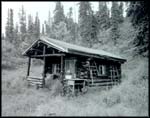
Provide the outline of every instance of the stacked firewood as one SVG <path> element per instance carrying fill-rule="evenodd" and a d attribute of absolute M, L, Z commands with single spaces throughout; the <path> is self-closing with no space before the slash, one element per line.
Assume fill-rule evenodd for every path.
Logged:
<path fill-rule="evenodd" d="M 78 75 L 80 79 L 90 79 L 89 65 L 89 62 L 87 61 L 85 62 L 81 62 L 80 64 L 80 68 L 78 70 Z"/>

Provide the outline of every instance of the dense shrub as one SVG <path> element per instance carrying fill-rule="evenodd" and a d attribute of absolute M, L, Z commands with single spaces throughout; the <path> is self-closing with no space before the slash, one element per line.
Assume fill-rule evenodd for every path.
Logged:
<path fill-rule="evenodd" d="M 16 47 L 8 41 L 6 40 L 2 40 L 2 68 L 5 69 L 11 69 L 16 68 L 20 65 L 22 65 L 26 63 L 26 59 L 24 57 L 23 59 L 21 55 L 18 55 L 18 51 Z"/>

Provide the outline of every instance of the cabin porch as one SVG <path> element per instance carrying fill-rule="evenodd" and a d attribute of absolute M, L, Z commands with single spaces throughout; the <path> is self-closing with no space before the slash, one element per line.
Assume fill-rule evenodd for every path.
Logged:
<path fill-rule="evenodd" d="M 55 78 L 59 78 L 62 82 L 63 74 L 63 70 L 64 72 L 63 65 L 64 62 L 63 61 L 64 54 L 47 54 L 49 55 L 45 54 L 47 55 L 39 55 L 27 57 L 29 58 L 28 63 L 27 75 L 26 77 L 28 81 L 29 85 L 36 85 L 38 87 L 44 87 L 46 83 L 45 84 L 46 80 L 45 81 L 47 74 L 49 74 L 53 75 L 54 80 Z M 31 61 L 34 57 L 35 58 L 43 60 L 43 65 L 42 65 L 43 67 L 42 72 L 38 72 L 41 73 L 39 76 L 34 76 L 30 74 L 31 65 Z"/>

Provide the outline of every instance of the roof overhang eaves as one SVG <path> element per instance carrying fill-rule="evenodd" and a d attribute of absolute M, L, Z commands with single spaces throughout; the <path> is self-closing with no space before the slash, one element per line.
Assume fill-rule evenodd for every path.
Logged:
<path fill-rule="evenodd" d="M 26 52 L 32 48 L 32 46 L 36 44 L 39 40 L 39 39 L 35 41 L 22 53 L 23 56 L 27 56 Z"/>
<path fill-rule="evenodd" d="M 41 39 L 43 40 L 39 39 L 35 41 L 31 44 L 31 46 L 26 49 L 22 54 L 23 56 L 27 56 L 27 54 L 26 54 L 28 50 L 29 50 L 39 41 L 49 46 L 52 46 L 57 49 L 63 52 L 68 52 L 68 49 L 66 48 L 62 48 L 64 47 L 58 46 L 58 45 L 51 42 L 49 42 L 45 40 Z"/>
<path fill-rule="evenodd" d="M 68 53 L 72 53 L 84 56 L 88 56 L 101 59 L 104 59 L 116 61 L 122 63 L 126 62 L 128 60 L 119 58 L 110 57 L 105 55 L 101 55 L 88 53 L 82 51 L 78 51 L 70 49 L 68 49 Z"/>
<path fill-rule="evenodd" d="M 68 52 L 68 49 L 60 46 L 51 42 L 49 42 L 46 40 L 42 39 L 42 41 L 40 38 L 40 42 L 41 41 L 49 46 L 52 46 L 57 49 L 63 52 Z"/>

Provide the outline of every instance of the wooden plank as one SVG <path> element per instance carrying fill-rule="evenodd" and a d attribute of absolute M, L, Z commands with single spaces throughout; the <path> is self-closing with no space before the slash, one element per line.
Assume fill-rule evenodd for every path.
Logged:
<path fill-rule="evenodd" d="M 28 81 L 30 83 L 34 84 L 38 84 L 42 85 L 42 82 L 38 82 Z"/>
<path fill-rule="evenodd" d="M 97 82 L 108 81 L 112 81 L 109 79 L 96 79 L 98 80 L 93 79 L 93 82 Z M 90 82 L 92 80 L 86 80 Z"/>
<path fill-rule="evenodd" d="M 94 81 L 93 84 L 102 83 L 107 83 L 112 82 L 113 83 L 117 82 L 118 84 L 119 80 L 118 79 L 111 81 L 112 80 L 105 81 L 107 80 L 101 81 Z M 89 84 L 93 82 L 92 81 L 88 81 Z"/>
<path fill-rule="evenodd" d="M 43 83 L 41 82 L 29 81 L 28 82 L 28 83 L 37 84 L 43 85 Z"/>
<path fill-rule="evenodd" d="M 35 80 L 42 81 L 43 79 L 44 78 L 40 79 L 42 78 L 27 78 L 27 80 Z"/>
<path fill-rule="evenodd" d="M 99 83 L 103 83 L 112 82 L 110 81 L 103 81 L 99 82 L 92 82 L 94 83 L 92 84 Z M 88 83 L 92 83 L 91 81 Z"/>
<path fill-rule="evenodd" d="M 65 54 L 45 54 L 41 55 L 34 55 L 30 56 L 34 58 L 35 57 L 45 57 L 58 56 L 65 56 Z"/>
<path fill-rule="evenodd" d="M 107 85 L 105 86 L 114 84 L 114 82 L 106 82 L 104 83 L 98 83 L 88 84 L 91 85 L 98 86 L 103 85 Z"/>
<path fill-rule="evenodd" d="M 43 83 L 43 81 L 35 80 L 28 79 L 27 81 L 30 82 L 36 82 Z"/>
<path fill-rule="evenodd" d="M 43 82 L 43 80 L 39 80 L 31 79 L 27 79 L 27 81 L 39 82 Z"/>
<path fill-rule="evenodd" d="M 42 85 L 44 84 L 40 82 L 36 82 L 28 81 L 28 84 L 41 85 Z"/>
<path fill-rule="evenodd" d="M 38 87 L 43 87 L 43 84 L 38 84 L 32 83 L 28 83 L 28 84 L 33 86 L 38 85 Z"/>
<path fill-rule="evenodd" d="M 31 50 L 37 51 L 40 52 L 44 52 L 42 51 L 41 50 L 32 48 Z"/>
<path fill-rule="evenodd" d="M 42 78 L 32 77 L 28 77 L 27 80 L 29 79 L 30 81 L 30 79 L 33 80 L 39 80 L 40 81 L 44 79 Z"/>
<path fill-rule="evenodd" d="M 29 79 L 33 79 L 42 80 L 44 79 L 41 77 L 35 77 L 37 76 L 33 77 L 35 76 L 31 77 L 33 76 L 28 76 Z"/>
<path fill-rule="evenodd" d="M 35 82 L 41 82 L 42 84 L 43 80 L 37 80 L 29 79 L 26 81 L 29 81 L 32 82 L 30 81 Z"/>
<path fill-rule="evenodd" d="M 106 84 L 102 85 L 95 85 L 97 86 L 93 85 L 89 85 L 89 87 L 103 87 L 101 86 L 105 87 L 110 88 L 108 87 L 112 86 L 112 84 L 108 85 L 104 85 Z"/>

